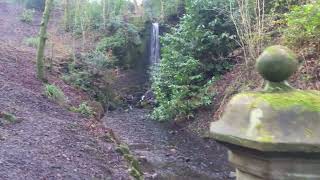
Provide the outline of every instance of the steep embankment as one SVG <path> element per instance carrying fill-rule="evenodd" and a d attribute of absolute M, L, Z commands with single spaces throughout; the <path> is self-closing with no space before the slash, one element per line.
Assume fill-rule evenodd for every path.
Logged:
<path fill-rule="evenodd" d="M 0 1 L 0 113 L 9 112 L 17 117 L 16 121 L 8 123 L 0 117 L 0 122 L 6 122 L 0 125 L 0 179 L 94 179 L 130 179 L 127 170 L 126 164 L 117 152 L 116 154 L 114 145 L 105 141 L 103 137 L 98 137 L 88 130 L 87 125 L 89 120 L 81 118 L 77 115 L 66 111 L 65 109 L 50 101 L 42 95 L 42 85 L 35 77 L 35 49 L 29 48 L 21 44 L 24 38 L 36 35 L 39 21 L 39 16 L 34 24 L 30 25 L 21 23 L 18 18 L 22 9 Z M 61 85 L 66 94 L 70 95 L 69 102 L 74 102 L 86 95 L 78 92 L 55 77 L 50 77 L 48 81 Z M 99 134 L 103 136 L 103 132 Z"/>
<path fill-rule="evenodd" d="M 244 58 L 241 51 L 237 50 L 232 54 L 232 58 L 237 62 L 231 71 L 222 76 L 221 79 L 216 82 L 213 87 L 216 91 L 216 95 L 213 101 L 212 106 L 206 109 L 203 109 L 198 112 L 194 121 L 188 124 L 189 128 L 193 131 L 201 135 L 206 134 L 209 130 L 209 126 L 210 122 L 219 120 L 222 115 L 226 105 L 230 99 L 233 95 L 241 92 L 246 91 L 262 90 L 265 83 L 260 75 L 256 71 L 254 66 L 247 67 L 244 62 Z M 319 51 L 314 48 L 312 44 L 301 47 L 292 48 L 297 55 L 300 63 L 298 71 L 289 79 L 289 83 L 294 87 L 299 89 L 310 90 L 320 90 L 320 55 Z M 283 44 L 278 40 L 281 38 L 275 38 L 273 44 Z"/>

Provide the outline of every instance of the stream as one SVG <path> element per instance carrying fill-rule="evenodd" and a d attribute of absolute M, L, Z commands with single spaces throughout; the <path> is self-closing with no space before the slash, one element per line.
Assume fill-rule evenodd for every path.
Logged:
<path fill-rule="evenodd" d="M 232 179 L 232 168 L 228 165 L 227 158 L 227 153 L 226 149 L 218 144 L 214 141 L 209 139 L 204 139 L 192 134 L 183 128 L 167 123 L 160 123 L 152 120 L 148 117 L 149 111 L 142 109 L 133 109 L 128 111 L 120 110 L 109 112 L 103 120 L 104 124 L 113 130 L 117 137 L 124 143 L 128 145 L 132 153 L 136 156 L 140 163 L 145 174 L 145 179 L 188 180 L 196 179 L 207 180 L 225 180 Z"/>
<path fill-rule="evenodd" d="M 233 179 L 233 170 L 229 165 L 227 159 L 227 150 L 222 146 L 210 139 L 205 139 L 191 133 L 184 128 L 169 122 L 165 123 L 160 123 L 149 118 L 150 111 L 145 109 L 130 108 L 127 110 L 118 110 L 107 113 L 103 120 L 105 126 L 112 129 L 115 134 L 120 141 L 128 145 L 131 152 L 139 161 L 144 174 L 145 179 L 174 180 L 226 180 Z M 160 44 L 159 23 L 153 23 L 151 29 L 150 49 L 149 66 L 158 66 L 160 62 Z M 127 88 L 131 86 L 140 86 L 142 83 L 136 79 L 145 79 L 141 73 L 126 75 L 126 81 L 119 80 L 123 86 Z"/>

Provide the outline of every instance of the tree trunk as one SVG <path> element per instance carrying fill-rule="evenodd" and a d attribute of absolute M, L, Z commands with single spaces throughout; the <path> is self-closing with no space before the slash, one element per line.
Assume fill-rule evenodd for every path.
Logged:
<path fill-rule="evenodd" d="M 135 14 L 139 14 L 140 10 L 139 11 L 139 6 L 137 2 L 137 0 L 133 0 L 135 9 Z"/>
<path fill-rule="evenodd" d="M 66 31 L 70 31 L 71 25 L 72 21 L 71 23 L 70 7 L 70 0 L 65 0 L 64 3 L 64 14 L 65 18 L 64 16 L 65 29 Z"/>
<path fill-rule="evenodd" d="M 40 38 L 37 53 L 37 76 L 40 80 L 44 81 L 46 80 L 45 76 L 44 63 L 44 54 L 45 46 L 47 38 L 47 26 L 49 21 L 50 15 L 50 13 L 52 9 L 53 4 L 53 0 L 46 0 L 45 8 L 43 14 L 42 21 L 41 21 L 39 37 Z"/>
<path fill-rule="evenodd" d="M 108 4 L 107 0 L 102 0 L 102 4 L 103 8 L 102 6 L 103 10 L 102 8 L 103 14 L 103 22 L 104 30 L 106 28 L 107 20 L 107 4 Z"/>
<path fill-rule="evenodd" d="M 164 12 L 164 4 L 163 0 L 160 0 L 161 11 L 160 9 L 161 13 L 160 11 L 160 19 L 163 20 L 164 20 L 165 15 Z"/>

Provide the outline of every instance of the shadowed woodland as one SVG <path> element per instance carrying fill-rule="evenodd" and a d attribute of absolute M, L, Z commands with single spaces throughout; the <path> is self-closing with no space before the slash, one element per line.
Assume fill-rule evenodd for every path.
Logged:
<path fill-rule="evenodd" d="M 299 70 L 288 80 L 292 86 L 305 90 L 320 90 L 320 0 L 101 0 L 0 0 L 0 179 L 178 179 L 235 179 L 235 170 L 227 163 L 227 149 L 208 137 L 210 123 L 220 119 L 227 103 L 233 95 L 241 92 L 262 90 L 266 83 L 254 68 L 256 60 L 266 47 L 273 45 L 282 45 L 291 48 L 299 58 Z"/>

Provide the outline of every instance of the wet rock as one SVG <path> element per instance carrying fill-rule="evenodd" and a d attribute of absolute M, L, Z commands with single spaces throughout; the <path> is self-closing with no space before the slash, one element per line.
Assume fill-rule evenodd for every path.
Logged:
<path fill-rule="evenodd" d="M 177 150 L 175 149 L 170 149 L 170 151 L 172 154 L 176 154 L 177 152 Z"/>
<path fill-rule="evenodd" d="M 145 173 L 144 175 L 145 179 L 151 179 L 149 180 L 156 179 L 157 179 L 159 175 L 157 173 L 149 174 L 150 173 Z"/>
<path fill-rule="evenodd" d="M 229 177 L 230 178 L 236 178 L 236 172 L 230 172 Z"/>
<path fill-rule="evenodd" d="M 141 107 L 152 107 L 156 105 L 156 101 L 155 96 L 151 89 L 146 92 L 144 94 L 141 98 L 140 103 Z"/>

